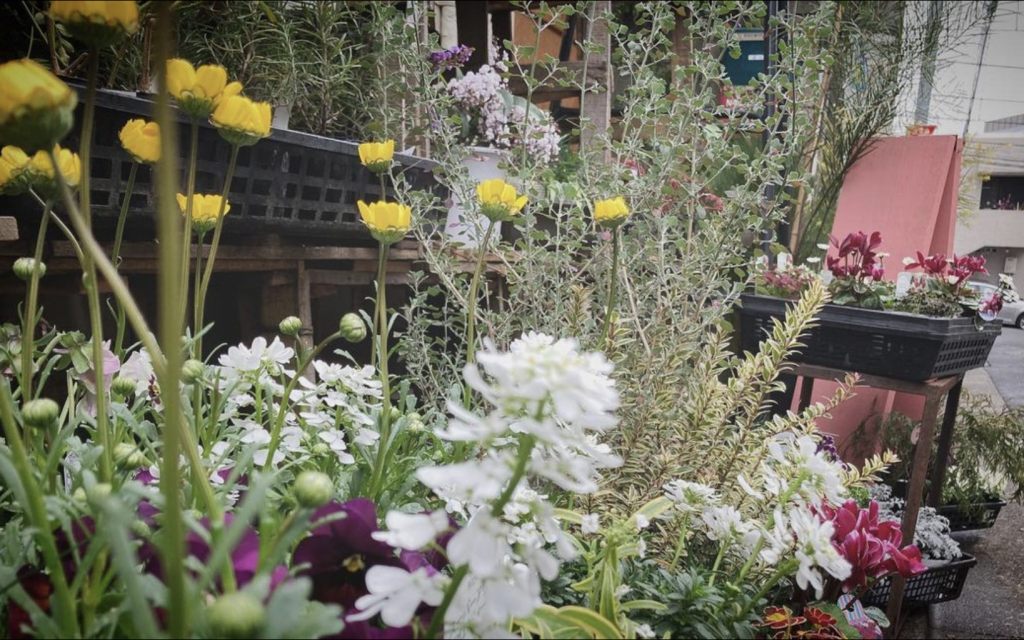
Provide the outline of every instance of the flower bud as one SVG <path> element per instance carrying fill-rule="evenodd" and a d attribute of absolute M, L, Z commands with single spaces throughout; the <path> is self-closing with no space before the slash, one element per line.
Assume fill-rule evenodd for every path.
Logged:
<path fill-rule="evenodd" d="M 421 432 L 425 427 L 420 414 L 416 412 L 411 412 L 406 415 L 408 422 L 408 429 L 413 432 Z"/>
<path fill-rule="evenodd" d="M 57 421 L 60 411 L 59 405 L 53 400 L 46 398 L 41 398 L 26 402 L 22 408 L 22 417 L 25 424 L 31 427 L 42 429 L 48 428 Z"/>
<path fill-rule="evenodd" d="M 346 340 L 350 342 L 355 343 L 362 341 L 366 337 L 367 333 L 366 325 L 362 318 L 356 313 L 347 313 L 342 318 L 340 322 L 339 329 L 341 336 Z"/>
<path fill-rule="evenodd" d="M 77 487 L 72 494 L 72 499 L 80 505 L 84 505 L 87 499 L 85 490 L 81 487 Z"/>
<path fill-rule="evenodd" d="M 324 473 L 313 471 L 304 471 L 297 476 L 293 489 L 294 496 L 302 508 L 316 509 L 326 504 L 333 498 L 334 488 L 331 479 Z"/>
<path fill-rule="evenodd" d="M 29 281 L 36 270 L 38 265 L 39 277 L 45 276 L 46 270 L 45 264 L 41 262 L 37 264 L 34 258 L 28 257 L 24 257 L 16 260 L 13 266 L 13 271 L 17 277 L 24 281 Z"/>
<path fill-rule="evenodd" d="M 391 424 L 393 424 L 402 417 L 401 411 L 395 406 L 390 407 L 389 420 Z"/>
<path fill-rule="evenodd" d="M 192 384 L 202 379 L 205 367 L 201 361 L 191 359 L 182 364 L 181 374 L 183 382 L 187 384 Z"/>
<path fill-rule="evenodd" d="M 119 443 L 114 447 L 113 454 L 115 464 L 122 465 L 138 450 L 136 445 L 129 443 Z"/>
<path fill-rule="evenodd" d="M 77 101 L 77 93 L 41 65 L 28 59 L 9 61 L 0 66 L 0 141 L 22 148 L 26 154 L 34 154 L 38 151 L 52 148 L 72 129 L 74 122 L 74 108 Z"/>
<path fill-rule="evenodd" d="M 223 595 L 214 602 L 207 612 L 210 625 L 214 637 L 233 639 L 254 638 L 265 622 L 266 614 L 263 604 L 253 596 L 243 592 L 235 592 Z"/>
<path fill-rule="evenodd" d="M 127 377 L 118 376 L 113 379 L 111 385 L 111 389 L 114 394 L 123 397 L 129 397 L 136 393 L 137 389 L 137 382 Z"/>
<path fill-rule="evenodd" d="M 133 535 L 139 538 L 148 539 L 152 534 L 152 529 L 145 521 L 137 520 L 130 525 L 130 529 Z"/>
<path fill-rule="evenodd" d="M 113 488 L 111 484 L 107 483 L 99 483 L 86 490 L 86 495 L 89 505 L 95 508 L 108 498 L 111 494 Z"/>
<path fill-rule="evenodd" d="M 282 320 L 279 325 L 280 332 L 284 335 L 293 337 L 297 337 L 302 328 L 302 322 L 298 317 L 290 316 Z"/>
<path fill-rule="evenodd" d="M 328 444 L 322 442 L 318 442 L 312 446 L 312 453 L 316 456 L 325 456 L 331 453 L 331 450 Z"/>

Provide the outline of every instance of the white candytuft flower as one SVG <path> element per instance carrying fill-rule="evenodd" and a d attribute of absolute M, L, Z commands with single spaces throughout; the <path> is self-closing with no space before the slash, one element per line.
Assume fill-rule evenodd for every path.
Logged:
<path fill-rule="evenodd" d="M 672 480 L 663 487 L 664 494 L 674 505 L 677 510 L 683 513 L 691 513 L 700 511 L 707 506 L 714 506 L 719 501 L 714 489 L 707 485 L 680 480 Z"/>
<path fill-rule="evenodd" d="M 437 606 L 441 604 L 444 594 L 442 582 L 447 579 L 439 574 L 429 575 L 426 569 L 421 568 L 411 573 L 402 568 L 376 565 L 368 570 L 365 579 L 366 586 L 369 594 L 357 599 L 356 606 L 359 612 L 348 617 L 354 621 L 363 621 L 371 618 L 379 613 L 384 623 L 391 627 L 404 627 L 410 623 L 420 605 L 424 603 L 430 606 Z"/>
<path fill-rule="evenodd" d="M 446 513 L 442 511 L 437 511 L 427 514 L 408 514 L 396 511 L 390 511 L 386 517 L 387 531 L 372 533 L 373 538 L 384 542 L 393 547 L 414 551 L 422 549 L 435 540 L 436 537 L 450 528 L 450 524 Z"/>

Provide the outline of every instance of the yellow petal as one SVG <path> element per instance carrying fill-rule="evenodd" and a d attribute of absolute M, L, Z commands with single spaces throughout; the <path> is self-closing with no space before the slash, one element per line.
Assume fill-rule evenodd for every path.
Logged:
<path fill-rule="evenodd" d="M 513 209 L 516 213 L 517 212 L 521 211 L 528 201 L 527 195 L 523 195 L 518 198 L 515 202 Z"/>
<path fill-rule="evenodd" d="M 364 202 L 360 200 L 357 204 L 362 220 L 369 226 L 374 226 L 374 219 L 373 212 L 369 206 Z"/>
<path fill-rule="evenodd" d="M 176 194 L 176 199 L 180 209 L 183 215 L 185 215 L 187 211 L 187 205 L 188 201 L 186 196 L 180 193 Z"/>
<path fill-rule="evenodd" d="M 516 189 L 510 185 L 506 183 L 502 189 L 500 197 L 500 202 L 508 206 L 514 205 L 516 198 Z"/>
<path fill-rule="evenodd" d="M 196 72 L 192 64 L 185 60 L 181 59 L 172 59 L 167 62 L 166 79 L 168 91 L 174 98 L 180 98 L 185 91 L 191 91 L 196 82 Z"/>
<path fill-rule="evenodd" d="M 212 99 L 218 96 L 225 89 L 227 82 L 227 74 L 225 69 L 218 65 L 203 65 L 196 71 L 195 80 L 195 85 L 192 90 L 197 96 Z"/>

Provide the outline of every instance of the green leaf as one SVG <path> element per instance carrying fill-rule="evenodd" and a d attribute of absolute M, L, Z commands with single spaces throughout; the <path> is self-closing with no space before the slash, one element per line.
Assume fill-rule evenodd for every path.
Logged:
<path fill-rule="evenodd" d="M 672 502 L 663 496 L 660 496 L 644 505 L 634 516 L 639 515 L 643 515 L 652 520 L 668 511 L 672 506 Z"/>
<path fill-rule="evenodd" d="M 590 633 L 591 637 L 607 639 L 622 639 L 622 634 L 616 624 L 595 612 L 582 607 L 568 606 L 558 610 L 560 618 L 571 622 L 580 628 Z"/>
<path fill-rule="evenodd" d="M 628 611 L 638 610 L 661 611 L 665 611 L 668 607 L 664 604 L 660 602 L 652 600 L 634 600 L 622 604 L 621 609 Z"/>

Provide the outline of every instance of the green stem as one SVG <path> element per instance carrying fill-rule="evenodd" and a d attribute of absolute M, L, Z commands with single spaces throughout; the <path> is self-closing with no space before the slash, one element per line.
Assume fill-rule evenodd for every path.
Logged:
<path fill-rule="evenodd" d="M 36 313 L 38 304 L 38 293 L 40 274 L 40 267 L 50 211 L 53 203 L 47 202 L 40 223 L 34 254 L 34 269 L 30 279 L 24 313 L 24 324 L 22 330 L 22 338 L 21 393 L 22 401 L 26 402 L 32 399 L 32 386 L 34 374 L 33 359 L 35 348 Z"/>
<path fill-rule="evenodd" d="M 503 492 L 490 507 L 491 516 L 497 518 L 501 517 L 504 508 L 514 496 L 520 482 L 524 476 L 535 444 L 533 436 L 523 436 L 520 441 L 520 450 L 512 476 Z M 452 580 L 448 586 L 443 600 L 434 613 L 430 624 L 424 637 L 428 639 L 436 638 L 444 623 L 445 616 L 458 590 L 468 573 L 468 565 L 462 565 L 455 570 Z"/>
<path fill-rule="evenodd" d="M 719 569 L 727 551 L 730 546 L 730 541 L 727 539 L 722 541 L 719 552 L 717 555 L 711 570 L 711 575 L 708 584 L 709 588 L 713 586 L 716 581 Z M 751 555 L 751 560 L 757 556 Z"/>
<path fill-rule="evenodd" d="M 467 353 L 466 358 L 467 364 L 471 364 L 475 361 L 476 341 L 475 337 L 476 329 L 476 315 L 478 292 L 486 257 L 487 250 L 491 236 L 496 225 L 494 221 L 490 221 L 481 244 L 478 248 L 478 258 L 470 287 L 467 308 L 467 334 L 466 345 Z"/>
<path fill-rule="evenodd" d="M 189 256 L 191 245 L 191 236 L 193 221 L 193 205 L 195 189 L 195 178 L 197 167 L 197 163 L 199 128 L 198 122 L 194 118 L 191 122 L 190 151 L 186 192 L 186 205 L 182 233 L 183 243 L 181 249 L 180 274 L 180 282 L 179 289 L 181 293 L 181 328 L 185 329 L 185 319 L 187 315 Z M 193 333 L 199 330 L 193 327 Z"/>
<path fill-rule="evenodd" d="M 39 546 L 54 589 L 54 611 L 61 637 L 70 638 L 78 637 L 76 605 L 65 576 L 64 569 L 49 522 L 43 493 L 36 481 L 25 446 L 16 424 L 13 411 L 13 400 L 6 382 L 0 379 L 0 414 L 14 466 L 23 486 L 27 503 L 24 507 Z"/>
<path fill-rule="evenodd" d="M 382 407 L 380 417 L 380 435 L 375 465 L 371 475 L 370 489 L 372 498 L 378 498 L 383 489 L 384 468 L 390 439 L 390 420 L 391 408 L 390 385 L 388 370 L 388 328 L 386 286 L 386 279 L 389 245 L 381 242 L 379 250 L 379 256 L 376 312 L 378 321 L 377 340 L 379 341 L 378 350 L 379 371 L 382 384 Z"/>
<path fill-rule="evenodd" d="M 606 312 L 599 344 L 599 349 L 604 349 L 610 333 L 612 318 L 615 310 L 618 281 L 619 244 L 619 238 L 618 227 L 612 230 L 613 237 L 612 239 L 613 245 L 612 262 L 610 270 L 608 295 Z"/>
<path fill-rule="evenodd" d="M 778 569 L 769 579 L 755 596 L 748 601 L 748 602 L 733 620 L 743 620 L 750 612 L 770 590 L 776 586 L 778 582 L 790 574 L 799 565 L 799 561 L 793 560 L 781 565 Z"/>
<path fill-rule="evenodd" d="M 104 386 L 103 338 L 102 315 L 95 264 L 91 255 L 85 253 L 85 283 L 90 317 L 96 408 L 97 438 L 102 449 L 99 473 L 101 481 L 110 482 L 113 472 L 112 443 L 110 439 L 106 390 Z M 86 102 L 84 108 L 79 154 L 82 167 L 79 194 L 79 211 L 87 228 L 91 228 L 91 190 L 90 185 L 91 163 L 91 148 L 94 124 L 96 87 L 99 67 L 99 49 L 93 46 L 89 53 Z M 61 174 L 56 155 L 52 148 L 48 151 L 56 174 Z"/>
<path fill-rule="evenodd" d="M 329 344 L 341 338 L 340 331 L 333 334 L 309 351 L 298 363 L 296 372 L 284 390 L 282 405 L 275 418 L 271 433 L 271 440 L 268 447 L 268 455 L 263 467 L 263 472 L 268 474 L 272 466 L 272 461 L 280 442 L 280 436 L 288 412 L 292 406 L 290 398 L 298 382 L 300 375 Z M 257 387 L 256 406 L 262 414 L 262 400 L 261 387 Z M 258 415 L 256 422 L 262 424 L 262 415 Z"/>
<path fill-rule="evenodd" d="M 688 531 L 690 516 L 688 512 L 683 519 L 681 530 L 672 562 L 670 566 L 669 572 L 674 573 L 678 565 L 678 563 L 686 546 L 686 538 Z"/>
<path fill-rule="evenodd" d="M 197 248 L 194 265 L 193 284 L 193 290 L 194 296 L 193 305 L 194 309 L 193 330 L 196 337 L 202 331 L 202 319 L 201 288 L 202 262 L 202 257 L 205 233 L 201 232 L 197 234 Z M 199 345 L 197 337 L 194 346 L 192 358 L 202 361 L 201 345 Z"/>
<path fill-rule="evenodd" d="M 130 203 L 133 193 L 139 162 L 133 162 L 129 175 L 126 190 L 117 225 L 113 250 L 111 256 L 111 261 L 118 269 L 120 264 L 120 251 L 123 239 L 123 235 Z M 117 330 L 113 351 L 120 359 L 123 355 L 123 343 L 126 321 L 126 316 L 123 305 L 118 301 L 117 306 Z"/>
<path fill-rule="evenodd" d="M 196 353 L 202 354 L 202 341 L 201 332 L 204 319 L 205 303 L 223 228 L 226 208 L 231 184 L 236 167 L 239 150 L 238 145 L 233 145 L 223 189 L 221 202 L 211 243 L 201 284 L 201 289 L 199 297 L 197 319 L 198 324 L 193 330 L 199 335 L 196 339 Z M 201 359 L 200 355 L 197 359 Z"/>

